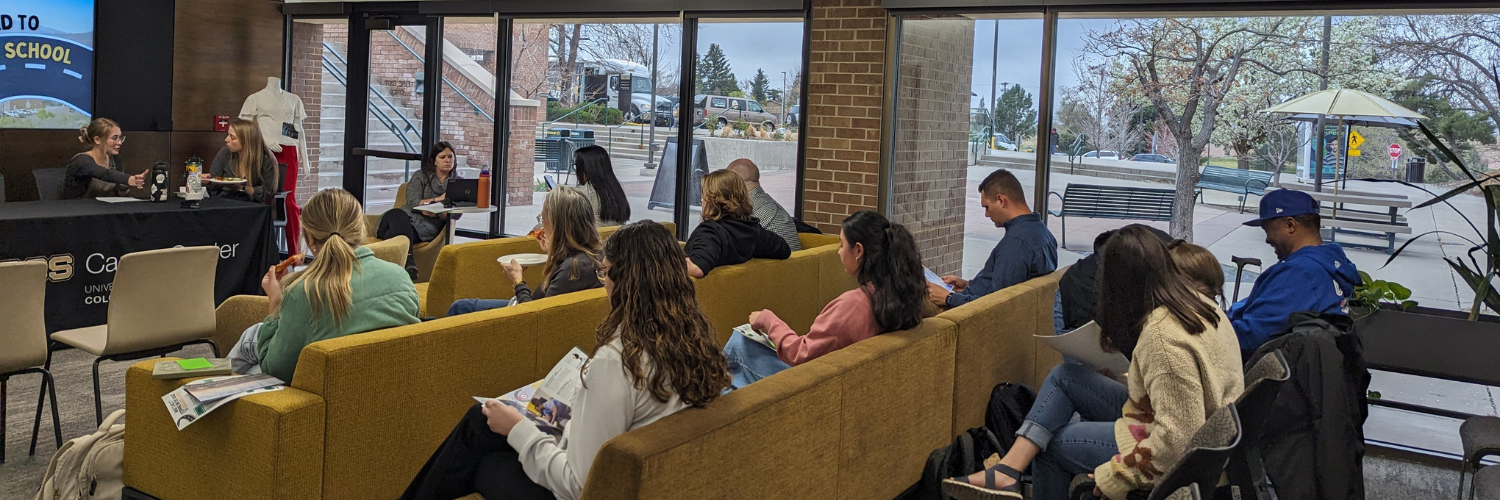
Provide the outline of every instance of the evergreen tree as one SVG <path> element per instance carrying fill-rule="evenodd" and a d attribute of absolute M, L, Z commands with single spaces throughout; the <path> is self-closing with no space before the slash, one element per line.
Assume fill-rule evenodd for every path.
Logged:
<path fill-rule="evenodd" d="M 730 64 L 718 44 L 710 44 L 707 54 L 699 61 L 698 74 L 701 79 L 704 93 L 715 95 L 726 95 L 730 92 L 741 90 L 734 75 Z"/>
<path fill-rule="evenodd" d="M 770 82 L 763 70 L 758 68 L 755 76 L 751 82 L 750 87 L 750 95 L 758 102 L 763 103 L 767 102 L 768 96 L 767 90 Z"/>
<path fill-rule="evenodd" d="M 997 98 L 993 116 L 996 131 L 1006 135 L 1013 143 L 1018 144 L 1024 139 L 1034 136 L 1036 132 L 1036 123 L 1037 115 L 1032 96 L 1019 85 L 1013 85 L 1008 88 Z"/>

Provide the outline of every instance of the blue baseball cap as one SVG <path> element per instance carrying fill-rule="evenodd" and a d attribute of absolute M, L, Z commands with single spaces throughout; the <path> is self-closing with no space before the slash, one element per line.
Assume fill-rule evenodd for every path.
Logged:
<path fill-rule="evenodd" d="M 1243 223 L 1246 226 L 1260 226 L 1267 221 L 1279 218 L 1321 213 L 1319 205 L 1308 193 L 1282 188 L 1265 194 L 1260 200 L 1259 213 L 1260 217 Z"/>

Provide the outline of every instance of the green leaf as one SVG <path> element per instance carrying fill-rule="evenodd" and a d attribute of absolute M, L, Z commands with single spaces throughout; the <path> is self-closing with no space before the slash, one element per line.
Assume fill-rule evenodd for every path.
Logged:
<path fill-rule="evenodd" d="M 1367 272 L 1363 271 L 1357 271 L 1360 276 L 1362 285 L 1369 286 L 1372 282 L 1372 278 Z"/>
<path fill-rule="evenodd" d="M 1412 293 L 1408 288 L 1396 283 L 1389 283 L 1390 290 L 1394 296 L 1395 300 L 1404 301 L 1410 298 Z"/>
<path fill-rule="evenodd" d="M 1418 306 L 1417 301 L 1410 300 L 1406 300 L 1400 303 L 1400 308 L 1404 311 L 1408 311 Z"/>
<path fill-rule="evenodd" d="M 1371 390 L 1367 390 L 1367 395 L 1368 399 L 1381 399 L 1381 394 L 1379 391 Z"/>

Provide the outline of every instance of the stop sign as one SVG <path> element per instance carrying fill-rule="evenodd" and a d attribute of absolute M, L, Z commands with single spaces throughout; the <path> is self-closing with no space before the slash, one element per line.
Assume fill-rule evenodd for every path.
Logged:
<path fill-rule="evenodd" d="M 1398 144 L 1391 144 L 1388 148 L 1388 155 L 1394 160 L 1399 158 L 1403 153 L 1403 148 Z"/>

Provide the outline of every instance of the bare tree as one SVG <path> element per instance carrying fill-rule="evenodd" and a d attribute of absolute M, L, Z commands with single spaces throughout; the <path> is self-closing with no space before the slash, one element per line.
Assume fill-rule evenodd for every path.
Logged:
<path fill-rule="evenodd" d="M 516 23 L 514 27 L 512 44 L 511 81 L 512 89 L 524 98 L 546 100 L 545 92 L 549 90 L 548 74 L 549 70 L 547 59 L 550 44 L 549 35 L 551 28 L 545 25 Z"/>
<path fill-rule="evenodd" d="M 1303 134 L 1296 126 L 1284 121 L 1279 121 L 1259 132 L 1264 137 L 1263 141 L 1254 147 L 1253 157 L 1269 164 L 1274 171 L 1272 185 L 1279 185 L 1283 167 L 1288 162 L 1293 160 L 1300 151 L 1310 143 L 1311 134 Z"/>
<path fill-rule="evenodd" d="M 574 95 L 574 84 L 577 77 L 577 73 L 580 39 L 582 35 L 582 24 L 562 24 L 553 26 L 556 32 L 556 37 L 551 40 L 551 46 L 556 62 L 559 99 L 564 105 L 571 105 L 575 103 Z"/>
<path fill-rule="evenodd" d="M 1435 91 L 1458 98 L 1460 110 L 1482 113 L 1496 123 L 1500 123 L 1500 14 L 1390 16 L 1382 18 L 1375 43 L 1378 52 L 1389 54 L 1413 76 L 1432 75 Z"/>
<path fill-rule="evenodd" d="M 1254 57 L 1261 51 L 1300 49 L 1291 37 L 1278 34 L 1289 24 L 1286 17 L 1245 19 L 1136 19 L 1121 21 L 1111 30 L 1103 33 L 1092 31 L 1086 35 L 1086 52 L 1124 64 L 1127 83 L 1154 106 L 1159 118 L 1177 139 L 1179 153 L 1174 214 L 1170 228 L 1172 236 L 1192 241 L 1194 186 L 1200 177 L 1197 161 L 1210 142 L 1224 98 L 1234 87 L 1241 72 L 1250 65 L 1262 66 Z"/>

